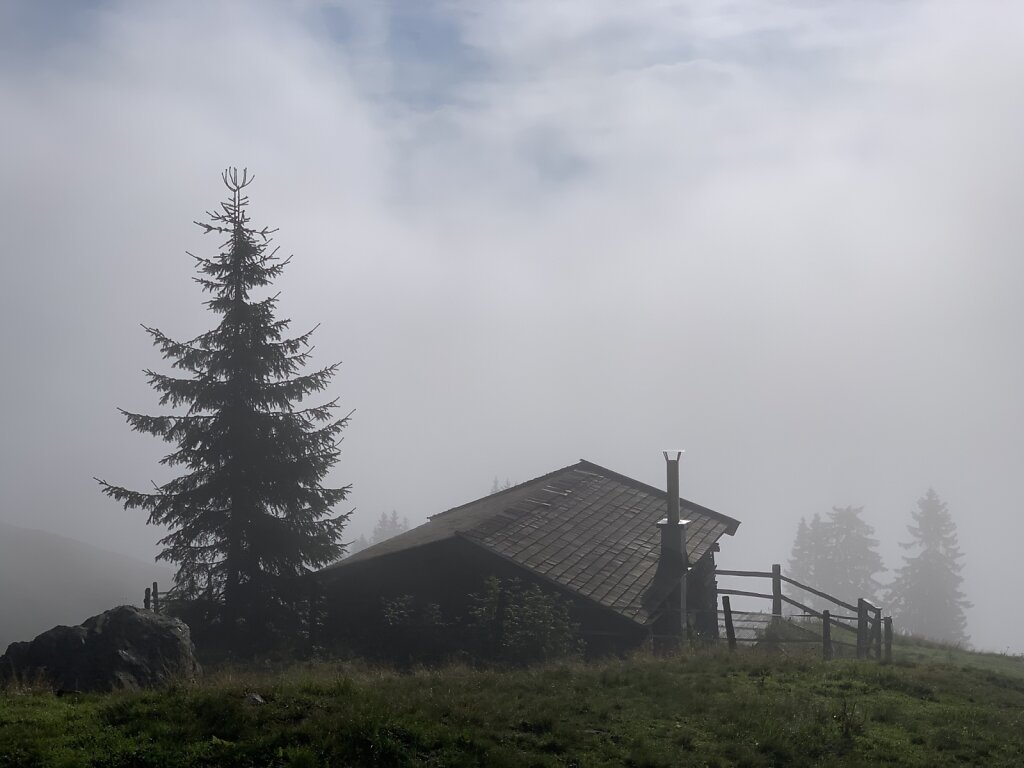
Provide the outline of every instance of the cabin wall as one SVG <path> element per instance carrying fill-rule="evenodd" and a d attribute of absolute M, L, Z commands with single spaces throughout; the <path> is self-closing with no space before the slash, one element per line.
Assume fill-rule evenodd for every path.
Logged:
<path fill-rule="evenodd" d="M 704 640 L 715 640 L 719 639 L 718 614 L 718 597 L 714 554 L 717 545 L 702 556 L 687 574 L 687 609 L 690 626 L 695 637 Z"/>
<path fill-rule="evenodd" d="M 423 611 L 432 604 L 437 607 L 437 614 L 448 622 L 467 617 L 472 594 L 483 591 L 487 578 L 518 579 L 525 584 L 536 584 L 543 590 L 560 596 L 568 601 L 572 619 L 579 625 L 588 657 L 622 653 L 640 645 L 647 634 L 645 629 L 610 611 L 578 598 L 570 592 L 474 545 L 456 538 L 344 566 L 322 580 L 325 599 L 324 636 L 327 645 L 336 649 L 347 648 L 362 655 L 406 655 L 427 658 L 451 658 L 470 651 L 469 642 L 460 626 L 429 625 L 408 637 L 402 636 L 404 630 L 389 624 L 383 610 L 385 602 L 412 595 L 415 610 Z"/>

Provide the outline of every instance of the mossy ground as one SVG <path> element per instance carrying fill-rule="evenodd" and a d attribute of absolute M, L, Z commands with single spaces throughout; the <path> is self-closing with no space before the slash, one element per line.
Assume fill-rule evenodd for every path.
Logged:
<path fill-rule="evenodd" d="M 485 671 L 456 667 L 402 673 L 347 664 L 299 665 L 280 670 L 222 670 L 196 686 L 179 686 L 160 691 L 57 697 L 43 690 L 13 689 L 0 693 L 0 766 L 162 766 L 583 766 L 1020 765 L 1024 749 L 1024 659 L 996 654 L 974 654 L 948 647 L 899 643 L 893 664 L 844 660 L 823 663 L 808 655 L 767 655 L 754 651 L 696 651 L 671 658 L 640 657 L 592 664 L 570 663 L 516 671 Z"/>

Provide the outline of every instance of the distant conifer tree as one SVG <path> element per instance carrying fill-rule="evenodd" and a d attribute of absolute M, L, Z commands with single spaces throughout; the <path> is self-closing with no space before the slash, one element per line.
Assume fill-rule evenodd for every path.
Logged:
<path fill-rule="evenodd" d="M 874 575 L 884 570 L 873 528 L 862 519 L 863 507 L 835 507 L 824 521 L 816 514 L 808 525 L 802 518 L 794 542 L 789 565 L 789 575 L 796 580 L 851 603 L 859 598 L 875 599 L 881 586 Z M 834 604 L 787 585 L 790 595 L 811 607 L 835 609 Z"/>
<path fill-rule="evenodd" d="M 823 535 L 823 524 L 819 514 L 815 514 L 808 523 L 803 517 L 799 522 L 788 565 L 787 575 L 799 582 L 818 588 L 820 563 L 824 552 Z M 785 582 L 783 587 L 789 595 L 813 608 L 820 608 L 819 599 Z"/>
<path fill-rule="evenodd" d="M 816 514 L 811 520 L 810 525 L 803 516 L 799 522 L 791 551 L 787 572 L 790 577 L 805 584 L 813 585 L 815 578 L 815 563 L 813 539 L 820 526 L 820 516 Z M 791 591 L 790 586 L 786 585 L 787 591 Z"/>
<path fill-rule="evenodd" d="M 158 558 L 177 564 L 175 592 L 181 598 L 205 597 L 220 602 L 232 636 L 254 640 L 290 630 L 296 615 L 298 577 L 341 556 L 339 537 L 348 515 L 332 515 L 332 508 L 346 497 L 350 487 L 325 488 L 320 483 L 339 457 L 339 434 L 349 419 L 334 417 L 337 401 L 298 409 L 295 404 L 325 389 L 338 368 L 337 364 L 309 373 L 299 373 L 309 360 L 311 331 L 290 339 L 284 336 L 291 321 L 275 318 L 277 295 L 256 299 L 251 293 L 272 284 L 289 262 L 269 247 L 272 230 L 250 227 L 245 189 L 253 179 L 231 168 L 222 175 L 231 196 L 205 223 L 195 222 L 207 232 L 227 236 L 222 252 L 215 258 L 196 258 L 197 282 L 212 296 L 205 305 L 221 319 L 217 327 L 186 342 L 174 341 L 156 328 L 145 328 L 167 361 L 185 375 L 173 376 L 146 370 L 149 383 L 160 395 L 159 403 L 177 411 L 167 415 L 149 416 L 121 411 L 133 430 L 158 436 L 177 447 L 161 463 L 185 469 L 185 473 L 145 493 L 99 481 L 104 493 L 129 507 L 149 512 L 148 523 L 168 527 Z"/>
<path fill-rule="evenodd" d="M 962 554 L 958 545 L 956 527 L 946 505 L 931 488 L 918 502 L 916 510 L 912 512 L 913 525 L 907 526 L 913 540 L 900 546 L 916 553 L 906 558 L 889 589 L 889 595 L 897 628 L 901 631 L 936 640 L 963 643 L 968 640 L 965 610 L 972 606 L 961 590 Z"/>
<path fill-rule="evenodd" d="M 370 546 L 370 542 L 363 533 L 357 539 L 346 544 L 344 556 L 351 556 L 369 547 Z"/>
<path fill-rule="evenodd" d="M 499 492 L 513 487 L 513 482 L 507 478 L 502 483 L 497 476 L 495 476 L 491 487 L 490 494 L 492 495 Z"/>
<path fill-rule="evenodd" d="M 407 518 L 399 518 L 396 511 L 393 510 L 389 515 L 385 513 L 381 513 L 372 533 L 371 544 L 376 544 L 408 530 L 409 526 Z"/>
<path fill-rule="evenodd" d="M 817 576 L 823 590 L 849 602 L 855 602 L 859 597 L 876 601 L 881 585 L 874 575 L 885 570 L 883 562 L 877 551 L 879 543 L 874 537 L 874 529 L 862 519 L 863 507 L 833 507 L 825 526 L 825 556 L 819 561 Z"/>

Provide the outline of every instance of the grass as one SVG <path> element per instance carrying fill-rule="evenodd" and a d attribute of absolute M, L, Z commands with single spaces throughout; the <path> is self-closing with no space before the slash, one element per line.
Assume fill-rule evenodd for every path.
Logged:
<path fill-rule="evenodd" d="M 768 655 L 754 651 L 698 651 L 667 659 L 645 656 L 593 664 L 571 663 L 517 671 L 483 671 L 457 667 L 402 673 L 348 664 L 322 664 L 275 670 L 224 669 L 195 686 L 177 686 L 159 691 L 57 697 L 43 690 L 15 689 L 0 692 L 0 767 L 290 766 L 709 766 L 891 765 L 895 766 L 1018 765 L 1024 746 L 1024 659 L 996 654 L 973 654 L 957 648 L 900 642 L 892 665 L 845 660 L 823 663 L 808 655 Z"/>

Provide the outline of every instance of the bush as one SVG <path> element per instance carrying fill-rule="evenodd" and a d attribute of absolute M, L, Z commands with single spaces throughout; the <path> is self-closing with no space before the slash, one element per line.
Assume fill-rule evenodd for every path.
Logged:
<path fill-rule="evenodd" d="M 414 596 L 406 594 L 382 601 L 379 630 L 367 633 L 360 645 L 362 654 L 400 664 L 434 664 L 452 661 L 463 661 L 523 666 L 582 654 L 583 648 L 578 626 L 571 618 L 569 602 L 534 585 L 525 585 L 518 579 L 501 580 L 493 577 L 486 580 L 481 591 L 469 594 L 468 609 L 460 616 L 447 615 L 437 603 L 419 603 Z"/>
<path fill-rule="evenodd" d="M 376 638 L 375 649 L 370 655 L 381 656 L 393 662 L 406 663 L 437 663 L 449 660 L 455 655 L 453 643 L 458 634 L 451 631 L 456 628 L 456 623 L 446 619 L 437 603 L 418 604 L 414 596 L 406 594 L 390 600 L 382 600 L 382 620 L 384 631 L 381 637 Z"/>
<path fill-rule="evenodd" d="M 522 666 L 581 654 L 583 650 L 578 624 L 572 620 L 567 600 L 543 590 L 535 584 L 525 585 L 517 578 L 502 580 L 492 577 L 486 581 L 483 590 L 470 596 L 470 605 L 467 626 L 477 643 L 476 653 L 479 659 Z"/>

